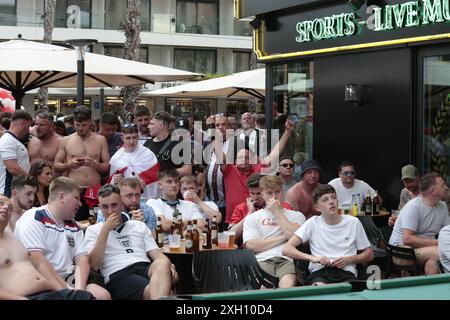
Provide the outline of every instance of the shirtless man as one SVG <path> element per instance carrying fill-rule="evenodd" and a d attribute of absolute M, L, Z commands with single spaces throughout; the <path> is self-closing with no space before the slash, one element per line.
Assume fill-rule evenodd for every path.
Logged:
<path fill-rule="evenodd" d="M 301 165 L 302 169 L 301 176 L 302 180 L 289 189 L 285 197 L 285 201 L 290 203 L 295 209 L 301 212 L 305 215 L 306 219 L 308 219 L 314 215 L 318 215 L 320 214 L 315 208 L 313 202 L 313 194 L 316 189 L 319 185 L 321 170 L 319 163 L 313 159 L 304 161 Z"/>
<path fill-rule="evenodd" d="M 81 200 L 83 205 L 79 210 L 75 218 L 77 221 L 89 219 L 89 209 L 98 204 L 97 193 L 100 186 L 100 173 L 109 173 L 109 164 L 110 158 L 106 138 L 91 131 L 91 110 L 85 106 L 77 106 L 74 111 L 74 120 L 76 131 L 74 134 L 61 139 L 58 151 L 55 158 L 54 166 L 55 172 L 62 172 L 68 169 L 68 177 L 72 178 L 80 187 L 82 195 Z"/>
<path fill-rule="evenodd" d="M 9 224 L 11 230 L 14 231 L 16 222 L 19 220 L 25 211 L 33 207 L 34 200 L 37 187 L 37 181 L 33 178 L 25 176 L 17 176 L 12 179 L 11 185 L 12 193 L 11 200 L 12 208 L 12 212 Z"/>
<path fill-rule="evenodd" d="M 8 225 L 12 210 L 12 205 L 10 201 L 7 197 L 0 195 L 0 300 L 21 300 L 36 299 L 44 300 L 57 299 L 61 300 L 74 299 L 82 300 L 87 299 L 93 299 L 92 295 L 85 291 L 64 289 L 54 287 L 46 278 L 41 275 L 33 265 L 27 252 L 23 245 L 13 237 L 12 233 L 5 230 Z"/>
<path fill-rule="evenodd" d="M 58 148 L 61 138 L 61 137 L 54 132 L 54 120 L 52 115 L 48 111 L 44 110 L 41 110 L 36 113 L 35 118 L 35 130 L 36 136 L 31 139 L 28 145 L 28 152 L 30 157 L 30 161 L 31 165 L 39 160 L 43 160 L 51 164 L 53 164 Z"/>

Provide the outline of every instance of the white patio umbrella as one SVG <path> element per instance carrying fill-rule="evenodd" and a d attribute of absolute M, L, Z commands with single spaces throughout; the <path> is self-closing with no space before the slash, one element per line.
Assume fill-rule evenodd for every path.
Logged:
<path fill-rule="evenodd" d="M 20 39 L 15 39 L 0 43 L 0 88 L 11 91 L 16 100 L 16 106 L 20 106 L 22 98 L 26 92 L 42 86 L 59 87 L 65 88 L 72 87 L 77 87 L 77 65 L 76 50 L 68 48 Z M 125 86 L 150 83 L 157 81 L 167 81 L 192 78 L 201 74 L 149 64 L 86 52 L 85 57 L 85 87 L 102 87 Z"/>
<path fill-rule="evenodd" d="M 256 97 L 260 99 L 264 99 L 265 93 L 265 68 L 237 73 L 227 76 L 189 83 L 173 87 L 148 92 L 143 95 L 173 97 L 228 97 L 232 96 L 237 97 Z"/>

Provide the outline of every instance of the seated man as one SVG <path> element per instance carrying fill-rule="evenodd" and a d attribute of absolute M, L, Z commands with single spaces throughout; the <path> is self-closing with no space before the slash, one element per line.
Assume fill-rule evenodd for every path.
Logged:
<path fill-rule="evenodd" d="M 419 183 L 420 195 L 406 203 L 399 215 L 395 224 L 389 243 L 396 246 L 406 246 L 414 248 L 417 259 L 420 265 L 424 267 L 425 274 L 435 274 L 439 273 L 437 261 L 438 262 L 439 257 L 437 236 L 442 228 L 450 223 L 449 214 L 446 204 L 442 200 L 448 188 L 440 175 L 433 172 L 422 177 Z M 399 264 L 404 263 L 402 262 L 403 261 L 393 261 Z"/>
<path fill-rule="evenodd" d="M 338 211 L 338 201 L 336 192 L 332 186 L 328 185 L 320 185 L 315 192 L 313 197 L 315 208 L 322 214 L 319 216 L 313 216 L 300 227 L 286 244 L 283 250 L 283 254 L 294 259 L 304 260 L 310 262 L 309 267 L 310 274 L 305 280 L 305 284 L 321 285 L 331 283 L 347 282 L 357 280 L 356 264 L 370 262 L 373 258 L 373 252 L 370 243 L 360 222 L 357 218 L 350 215 L 340 215 Z M 308 242 L 310 245 L 311 255 L 297 250 L 298 245 Z M 359 255 L 356 251 L 362 251 Z"/>
<path fill-rule="evenodd" d="M 50 183 L 48 204 L 44 206 L 27 210 L 17 222 L 13 235 L 27 248 L 32 262 L 41 273 L 55 286 L 61 289 L 69 287 L 73 284 L 76 289 L 86 290 L 90 292 L 98 299 L 109 300 L 110 296 L 106 290 L 97 284 L 89 282 L 88 278 L 90 269 L 87 254 L 83 246 L 84 234 L 74 220 L 76 213 L 81 205 L 79 187 L 70 177 L 58 177 Z"/>
<path fill-rule="evenodd" d="M 65 286 L 55 285 L 40 273 L 32 263 L 29 255 L 23 245 L 13 237 L 11 233 L 7 233 L 5 229 L 8 225 L 12 210 L 12 205 L 9 199 L 5 195 L 0 195 L 0 300 L 88 300 L 95 299 L 92 294 L 86 291 L 78 290 L 70 290 Z"/>
<path fill-rule="evenodd" d="M 279 278 L 279 282 L 278 287 L 283 288 L 294 287 L 297 283 L 296 273 L 294 264 L 291 259 L 282 254 L 282 249 L 287 240 L 292 236 L 294 232 L 305 220 L 304 215 L 299 212 L 285 209 L 281 206 L 282 186 L 282 181 L 280 177 L 276 176 L 266 176 L 260 179 L 260 184 L 262 195 L 266 204 L 266 208 L 257 211 L 247 216 L 244 222 L 243 233 L 243 241 L 246 248 L 254 252 L 256 258 L 263 269 L 267 272 Z"/>
<path fill-rule="evenodd" d="M 363 181 L 355 178 L 356 172 L 353 163 L 345 161 L 339 165 L 338 170 L 339 177 L 332 180 L 329 183 L 336 191 L 339 203 L 343 207 L 350 207 L 352 204 L 352 195 L 358 196 L 359 194 L 359 199 L 366 196 L 369 191 L 372 200 L 376 196 L 376 192 L 370 185 Z M 379 200 L 381 205 L 382 200 L 380 196 L 378 195 Z"/>
<path fill-rule="evenodd" d="M 180 200 L 177 197 L 180 187 L 180 177 L 178 172 L 174 169 L 164 169 L 159 172 L 159 183 L 160 189 L 162 196 L 158 199 L 149 199 L 146 204 L 153 208 L 157 217 L 161 216 L 162 228 L 166 233 L 170 232 L 173 219 L 173 214 L 176 209 L 181 213 L 181 215 L 183 222 L 183 226 L 186 227 L 189 220 L 197 219 L 199 229 L 204 228 L 204 221 L 198 206 L 190 201 Z"/>
<path fill-rule="evenodd" d="M 142 300 L 157 299 L 170 294 L 172 283 L 177 280 L 177 274 L 174 267 L 158 247 L 146 225 L 139 221 L 131 220 L 123 213 L 123 202 L 120 195 L 120 191 L 116 186 L 108 184 L 99 189 L 99 206 L 105 217 L 105 221 L 89 226 L 86 231 L 85 245 L 89 254 L 89 262 L 92 270 L 99 270 L 105 279 L 106 287 L 114 299 Z"/>

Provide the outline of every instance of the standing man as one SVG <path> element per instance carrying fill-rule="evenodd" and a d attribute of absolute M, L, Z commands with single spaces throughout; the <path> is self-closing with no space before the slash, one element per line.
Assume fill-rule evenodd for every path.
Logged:
<path fill-rule="evenodd" d="M 51 164 L 53 164 L 60 143 L 61 137 L 54 132 L 54 118 L 48 111 L 44 110 L 39 110 L 35 116 L 35 137 L 32 138 L 28 144 L 28 151 L 31 165 L 39 160 L 43 160 Z"/>
<path fill-rule="evenodd" d="M 19 220 L 25 211 L 33 207 L 33 205 L 37 188 L 37 183 L 36 179 L 30 177 L 24 176 L 17 176 L 12 179 L 11 187 L 12 189 L 11 203 L 12 205 L 12 212 L 9 224 L 10 229 L 14 232 L 16 222 Z"/>
<path fill-rule="evenodd" d="M 151 139 L 149 127 L 150 121 L 150 114 L 149 109 L 143 106 L 140 106 L 135 109 L 134 116 L 134 122 L 137 126 L 139 134 L 139 143 L 140 145 L 144 145 L 147 141 Z"/>
<path fill-rule="evenodd" d="M 443 179 L 438 173 L 433 172 L 422 177 L 419 184 L 420 191 L 420 195 L 409 201 L 407 203 L 400 212 L 394 227 L 389 243 L 396 246 L 402 245 L 414 248 L 416 257 L 419 264 L 424 267 L 425 274 L 435 274 L 439 273 L 437 262 L 439 258 L 438 241 L 436 238 L 442 228 L 450 224 L 449 212 L 446 205 L 442 200 L 448 188 Z"/>
<path fill-rule="evenodd" d="M 98 133 L 106 138 L 108 146 L 109 155 L 111 157 L 120 149 L 123 144 L 121 137 L 122 136 L 120 132 L 117 132 L 118 125 L 120 124 L 119 120 L 115 114 L 110 112 L 106 112 L 101 115 L 100 122 L 99 131 Z"/>
<path fill-rule="evenodd" d="M 74 285 L 76 290 L 86 290 L 90 292 L 98 299 L 110 299 L 109 293 L 97 284 L 88 284 L 89 266 L 87 253 L 83 245 L 84 237 L 83 232 L 73 219 L 80 205 L 80 198 L 78 185 L 70 178 L 64 177 L 58 177 L 50 184 L 49 199 L 48 204 L 39 208 L 34 208 L 25 212 L 21 218 L 17 221 L 14 235 L 27 249 L 33 264 L 41 274 L 51 282 L 58 289 L 70 288 L 74 279 Z"/>
<path fill-rule="evenodd" d="M 108 184 L 99 189 L 99 206 L 103 213 L 106 220 L 88 227 L 86 231 L 86 239 L 85 244 L 89 254 L 89 262 L 92 270 L 100 270 L 105 279 L 106 287 L 111 294 L 113 299 L 128 300 L 142 300 L 157 299 L 170 294 L 172 283 L 177 282 L 177 274 L 174 266 L 158 247 L 146 225 L 139 221 L 129 220 L 127 216 L 122 213 L 123 205 L 119 189 L 115 186 Z"/>
<path fill-rule="evenodd" d="M 319 185 L 320 178 L 322 170 L 318 162 L 312 159 L 303 162 L 301 166 L 302 168 L 301 176 L 302 180 L 296 184 L 290 189 L 288 191 L 285 198 L 285 201 L 289 202 L 295 209 L 303 213 L 307 219 L 311 218 L 314 215 L 318 215 L 319 213 L 315 207 L 313 203 L 313 194 Z"/>
<path fill-rule="evenodd" d="M 402 176 L 401 179 L 403 183 L 404 187 L 401 192 L 400 196 L 400 200 L 398 210 L 401 210 L 408 201 L 416 197 L 420 194 L 419 184 L 420 176 L 416 167 L 410 164 L 403 166 L 401 172 Z"/>
<path fill-rule="evenodd" d="M 180 176 L 190 175 L 192 172 L 192 164 L 175 164 L 173 159 L 172 150 L 179 142 L 177 141 L 172 141 L 169 126 L 172 120 L 172 116 L 168 113 L 164 111 L 160 111 L 155 114 L 150 121 L 149 128 L 152 139 L 145 142 L 144 146 L 150 149 L 155 154 L 158 159 L 158 163 L 160 164 L 161 170 L 166 169 L 176 169 Z M 182 153 L 178 156 L 182 159 Z"/>
<path fill-rule="evenodd" d="M 96 206 L 98 202 L 97 197 L 98 190 L 101 186 L 100 183 L 101 179 L 100 174 L 109 172 L 109 162 L 110 160 L 106 138 L 91 131 L 91 110 L 85 106 L 77 106 L 74 111 L 74 120 L 76 133 L 63 138 L 60 143 L 58 151 L 55 158 L 54 167 L 55 171 L 60 172 L 68 171 L 68 177 L 72 178 L 81 188 L 81 196 L 82 206 L 76 216 L 75 220 L 87 220 L 89 217 L 89 208 Z"/>
<path fill-rule="evenodd" d="M 2 193 L 8 197 L 11 197 L 11 181 L 14 176 L 27 176 L 31 166 L 30 164 L 28 151 L 25 146 L 21 141 L 22 139 L 26 138 L 29 133 L 29 128 L 32 122 L 32 118 L 30 114 L 22 110 L 16 110 L 12 115 L 10 128 L 0 138 L 0 193 Z"/>

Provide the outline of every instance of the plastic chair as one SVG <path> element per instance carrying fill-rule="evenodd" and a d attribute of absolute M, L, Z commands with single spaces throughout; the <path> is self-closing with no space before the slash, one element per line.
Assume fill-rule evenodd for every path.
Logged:
<path fill-rule="evenodd" d="M 393 270 L 398 272 L 401 277 L 401 271 L 407 271 L 411 276 L 416 276 L 421 274 L 421 269 L 417 261 L 415 254 L 414 248 L 403 247 L 391 245 L 392 244 L 387 244 L 387 251 L 390 257 L 388 261 L 389 261 L 388 267 L 386 273 L 386 277 L 390 277 Z M 405 260 L 405 263 L 399 264 L 394 262 L 394 258 Z"/>
<path fill-rule="evenodd" d="M 192 273 L 197 292 L 202 293 L 224 292 L 250 290 L 260 289 L 262 285 L 267 288 L 276 288 L 278 285 L 278 278 L 267 273 L 261 268 L 256 259 L 253 252 L 245 249 L 238 249 L 234 250 L 209 250 L 194 252 L 192 264 Z"/>

